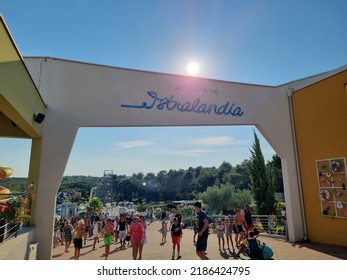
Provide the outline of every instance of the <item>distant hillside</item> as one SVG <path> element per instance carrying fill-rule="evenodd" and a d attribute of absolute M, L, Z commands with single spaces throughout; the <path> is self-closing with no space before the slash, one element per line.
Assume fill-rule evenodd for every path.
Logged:
<path fill-rule="evenodd" d="M 240 164 L 233 166 L 229 162 L 224 162 L 218 167 L 205 167 L 199 166 L 195 168 L 191 167 L 187 169 L 169 170 L 170 171 L 162 170 L 156 174 L 152 173 L 145 174 L 140 172 L 131 176 L 119 175 L 113 175 L 112 182 L 112 194 L 111 201 L 163 201 L 191 199 L 197 198 L 198 195 L 206 191 L 208 187 L 232 186 L 241 191 L 250 189 L 251 185 L 250 176 L 246 159 Z M 85 201 L 89 199 L 91 189 L 98 186 L 101 181 L 104 177 L 84 176 L 64 176 L 58 192 L 79 192 L 81 200 Z M 275 192 L 283 193 L 283 184 L 280 158 L 276 155 L 267 164 L 273 172 L 275 188 Z M 4 180 L 0 181 L 1 186 L 9 187 L 13 191 L 25 192 L 27 185 L 27 178 L 19 178 L 11 177 Z"/>
<path fill-rule="evenodd" d="M 73 190 L 81 192 L 82 196 L 88 197 L 90 192 L 91 188 L 96 186 L 100 179 L 100 177 L 86 176 L 64 176 L 60 187 L 59 191 L 66 191 Z M 22 192 L 25 191 L 28 183 L 27 178 L 23 177 L 11 177 L 0 181 L 0 186 L 8 187 L 13 191 L 18 191 Z"/>
<path fill-rule="evenodd" d="M 6 187 L 10 189 L 12 190 L 10 191 L 16 191 L 22 192 L 26 190 L 27 180 L 27 178 L 21 177 L 11 177 L 1 180 L 0 181 L 0 186 Z"/>

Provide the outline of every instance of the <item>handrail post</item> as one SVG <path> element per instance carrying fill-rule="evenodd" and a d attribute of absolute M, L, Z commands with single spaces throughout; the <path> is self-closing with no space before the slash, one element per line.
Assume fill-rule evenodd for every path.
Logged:
<path fill-rule="evenodd" d="M 5 219 L 1 219 L 0 222 L 0 243 L 2 243 L 4 241 L 5 237 L 5 225 L 6 227 Z"/>
<path fill-rule="evenodd" d="M 17 238 L 19 226 L 19 224 L 16 224 L 15 227 L 15 233 L 14 237 Z"/>

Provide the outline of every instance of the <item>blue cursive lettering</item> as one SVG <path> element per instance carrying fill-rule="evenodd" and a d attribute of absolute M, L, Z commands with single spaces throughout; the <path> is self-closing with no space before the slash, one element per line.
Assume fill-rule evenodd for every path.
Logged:
<path fill-rule="evenodd" d="M 153 99 L 151 103 L 144 102 L 140 105 L 134 105 L 122 104 L 121 107 L 141 109 L 151 109 L 156 106 L 157 109 L 160 110 L 166 109 L 170 111 L 175 110 L 182 112 L 193 112 L 198 113 L 209 114 L 213 113 L 217 115 L 228 115 L 240 117 L 245 113 L 242 108 L 235 106 L 235 104 L 228 101 L 224 105 L 210 104 L 202 103 L 198 96 L 193 102 L 182 102 L 175 100 L 173 95 L 169 96 L 170 97 L 159 98 L 157 93 L 153 91 L 148 91 L 147 94 Z"/>

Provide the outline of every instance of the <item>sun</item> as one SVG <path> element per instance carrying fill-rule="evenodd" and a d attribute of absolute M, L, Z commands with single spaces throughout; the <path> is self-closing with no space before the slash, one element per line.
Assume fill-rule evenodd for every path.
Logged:
<path fill-rule="evenodd" d="M 197 74 L 198 73 L 200 68 L 198 63 L 194 62 L 190 62 L 187 66 L 186 69 L 189 75 L 193 75 L 192 76 Z"/>

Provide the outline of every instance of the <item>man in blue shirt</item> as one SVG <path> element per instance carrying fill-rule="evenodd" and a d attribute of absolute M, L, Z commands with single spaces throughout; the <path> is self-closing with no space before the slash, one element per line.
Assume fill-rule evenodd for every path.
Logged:
<path fill-rule="evenodd" d="M 209 232 L 209 225 L 208 221 L 207 216 L 204 211 L 202 211 L 201 207 L 201 203 L 197 201 L 197 202 L 194 203 L 195 210 L 197 214 L 198 220 L 198 236 L 196 246 L 196 253 L 202 260 L 206 260 L 208 259 L 206 255 L 207 243 L 208 236 Z"/>

